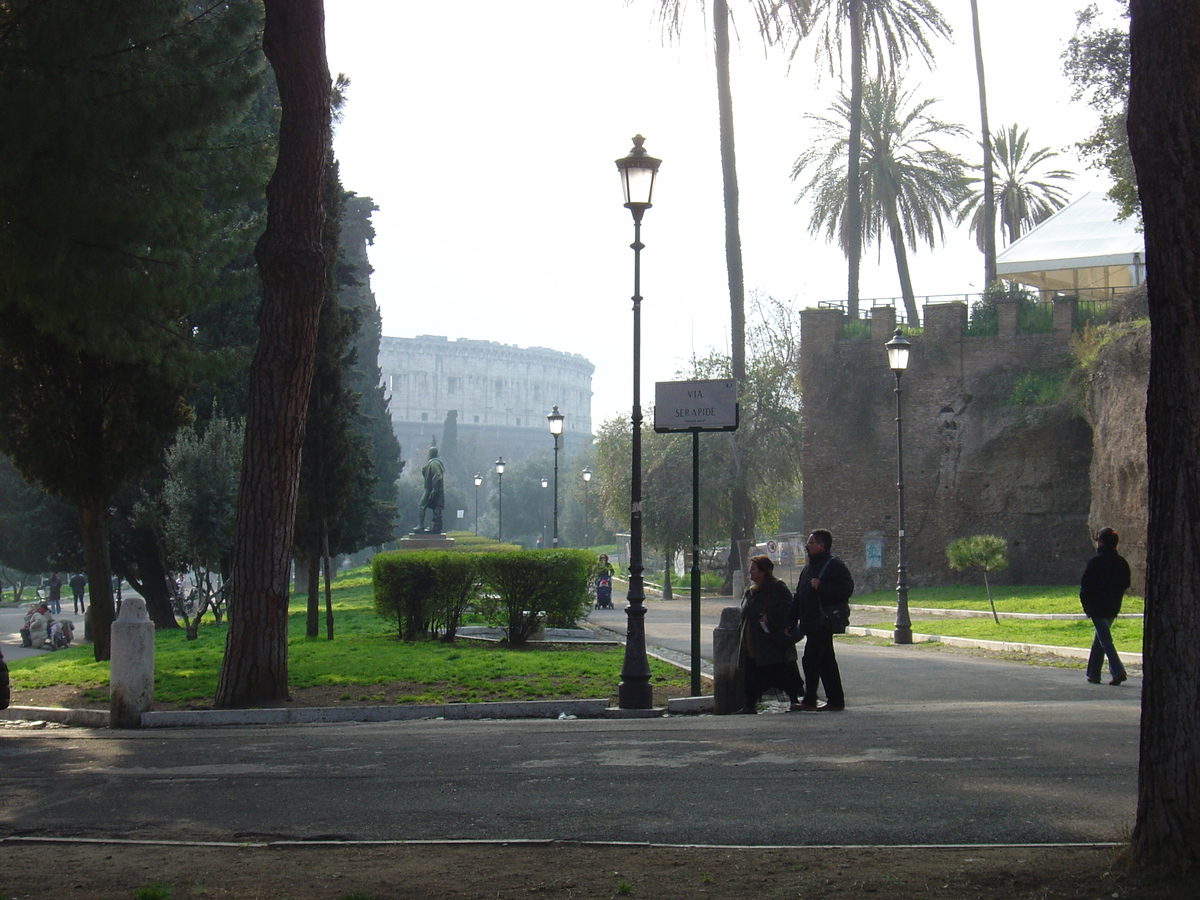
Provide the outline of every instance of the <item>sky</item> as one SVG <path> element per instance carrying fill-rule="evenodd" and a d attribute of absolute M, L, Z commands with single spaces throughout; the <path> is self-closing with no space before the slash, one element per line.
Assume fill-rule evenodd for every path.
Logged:
<path fill-rule="evenodd" d="M 678 40 L 663 35 L 655 0 L 459 0 L 454 5 L 401 0 L 325 0 L 329 68 L 352 82 L 334 142 L 344 188 L 375 200 L 372 284 L 387 336 L 441 335 L 579 353 L 594 363 L 592 425 L 629 413 L 632 401 L 633 222 L 623 203 L 615 160 L 628 154 L 634 134 L 643 134 L 647 152 L 663 161 L 642 229 L 642 404 L 652 403 L 655 381 L 678 380 L 691 357 L 729 349 L 730 314 L 724 256 L 724 221 L 711 31 L 693 0 Z M 764 52 L 746 2 L 731 0 L 738 39 L 731 64 L 746 296 L 768 296 L 799 309 L 845 298 L 846 262 L 841 250 L 808 232 L 810 208 L 789 175 L 814 132 L 807 115 L 824 115 L 842 83 L 814 59 L 815 41 L 804 41 L 790 65 L 779 48 Z M 1056 166 L 1079 173 L 1068 189 L 1073 196 L 1109 186 L 1105 175 L 1085 168 L 1072 147 L 1096 127 L 1096 114 L 1072 97 L 1060 58 L 1085 0 L 979 0 L 991 129 L 1019 122 L 1033 145 L 1060 151 Z M 918 97 L 940 98 L 929 114 L 978 132 L 979 112 L 969 0 L 940 0 L 940 8 L 954 30 L 953 42 L 935 42 L 936 69 L 914 60 L 902 81 Z M 982 257 L 964 228 L 949 232 L 945 243 L 909 254 L 916 295 L 950 299 L 982 288 Z M 900 296 L 891 245 L 865 247 L 860 292 L 864 300 Z M 946 145 L 974 163 L 980 153 L 975 137 Z"/>

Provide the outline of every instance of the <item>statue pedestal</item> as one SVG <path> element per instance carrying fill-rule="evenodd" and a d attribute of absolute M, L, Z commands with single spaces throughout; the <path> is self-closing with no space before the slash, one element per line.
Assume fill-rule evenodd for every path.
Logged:
<path fill-rule="evenodd" d="M 444 533 L 416 532 L 403 537 L 399 542 L 399 550 L 419 550 L 438 549 L 443 550 L 452 549 L 455 542 Z"/>

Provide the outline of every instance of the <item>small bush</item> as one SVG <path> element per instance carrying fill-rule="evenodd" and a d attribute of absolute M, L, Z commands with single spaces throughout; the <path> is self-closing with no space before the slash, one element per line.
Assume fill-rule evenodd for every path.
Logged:
<path fill-rule="evenodd" d="M 536 630 L 544 617 L 545 626 L 571 627 L 591 600 L 589 577 L 592 564 L 590 552 L 579 550 L 533 550 L 480 556 L 480 561 L 485 589 L 478 605 L 479 611 L 491 622 L 506 628 L 510 643 L 524 644 Z"/>
<path fill-rule="evenodd" d="M 507 629 L 511 643 L 525 643 L 542 622 L 551 627 L 571 627 L 590 603 L 591 553 L 582 550 L 512 551 L 469 553 L 449 551 L 397 551 L 375 555 L 372 563 L 376 611 L 384 619 L 396 622 L 399 638 L 410 641 L 436 633 L 451 641 L 469 606 L 474 608 L 487 623 Z"/>

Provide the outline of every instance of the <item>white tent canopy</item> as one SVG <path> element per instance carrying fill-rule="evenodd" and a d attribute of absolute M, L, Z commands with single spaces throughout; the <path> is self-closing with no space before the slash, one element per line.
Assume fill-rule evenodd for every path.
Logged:
<path fill-rule="evenodd" d="M 1101 192 L 1088 192 L 1069 204 L 1025 234 L 997 256 L 997 274 L 1002 278 L 1042 290 L 1077 294 L 1082 297 L 1106 298 L 1117 292 L 1140 284 L 1144 279 L 1144 241 L 1133 220 L 1117 221 L 1118 206 Z"/>

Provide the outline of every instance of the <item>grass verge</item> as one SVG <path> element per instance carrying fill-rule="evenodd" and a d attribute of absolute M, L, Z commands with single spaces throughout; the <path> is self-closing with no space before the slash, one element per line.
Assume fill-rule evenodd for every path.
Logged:
<path fill-rule="evenodd" d="M 623 658 L 623 647 L 560 644 L 512 648 L 505 644 L 460 640 L 452 644 L 398 641 L 393 625 L 376 616 L 369 572 L 364 568 L 345 573 L 332 587 L 336 639 L 305 638 L 306 610 L 304 598 L 293 597 L 289 613 L 289 684 L 292 689 L 333 688 L 332 699 L 349 703 L 382 702 L 418 704 L 613 697 Z M 210 622 L 202 626 L 198 640 L 188 642 L 182 630 L 159 630 L 155 637 L 155 704 L 200 709 L 212 703 L 227 630 Z M 109 664 L 94 662 L 90 645 L 9 663 L 14 691 L 69 685 L 80 688 L 88 702 L 107 701 Z M 651 658 L 652 685 L 672 688 L 672 696 L 689 696 L 689 674 Z M 322 610 L 321 631 L 326 627 Z"/>

